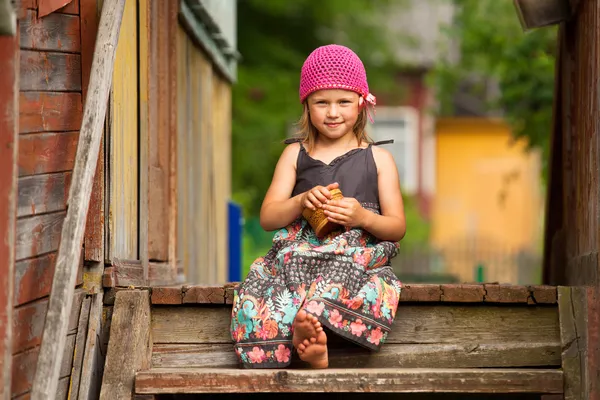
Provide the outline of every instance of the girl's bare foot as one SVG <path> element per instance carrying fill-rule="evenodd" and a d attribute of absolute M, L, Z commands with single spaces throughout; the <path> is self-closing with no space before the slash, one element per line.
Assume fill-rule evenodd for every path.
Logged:
<path fill-rule="evenodd" d="M 299 355 L 300 359 L 310 364 L 312 368 L 328 368 L 328 362 L 327 339 L 326 333 L 321 329 L 317 335 L 317 336 L 315 341 L 310 340 L 305 340 L 296 347 Z"/>
<path fill-rule="evenodd" d="M 305 310 L 300 310 L 297 315 L 294 321 L 294 325 L 293 344 L 302 360 L 309 363 L 314 368 L 327 368 L 328 364 L 327 343 L 327 337 L 320 323 L 316 317 L 305 312 Z"/>
<path fill-rule="evenodd" d="M 320 323 L 317 318 L 309 314 L 304 310 L 302 309 L 298 311 L 293 324 L 293 345 L 297 348 L 299 344 L 303 343 L 306 339 L 310 342 L 316 342 L 318 333 L 323 330 Z"/>

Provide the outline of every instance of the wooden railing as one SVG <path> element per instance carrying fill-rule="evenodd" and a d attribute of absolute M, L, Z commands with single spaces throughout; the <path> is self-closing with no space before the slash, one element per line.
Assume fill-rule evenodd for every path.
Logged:
<path fill-rule="evenodd" d="M 63 225 L 53 281 L 33 386 L 30 399 L 54 399 L 57 388 L 61 363 L 65 345 L 70 311 L 72 306 L 77 269 L 80 259 L 86 221 L 93 181 L 97 163 L 109 93 L 111 85 L 116 51 L 124 8 L 125 0 L 105 0 L 102 8 L 86 100 L 69 195 L 67 212 Z"/>

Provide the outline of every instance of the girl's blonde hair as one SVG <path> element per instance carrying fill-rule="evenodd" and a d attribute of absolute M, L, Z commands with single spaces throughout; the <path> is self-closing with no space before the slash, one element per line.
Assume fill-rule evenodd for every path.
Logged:
<path fill-rule="evenodd" d="M 308 152 L 312 151 L 319 133 L 316 127 L 311 122 L 307 101 L 303 101 L 303 112 L 300 120 L 296 123 L 297 129 L 294 136 L 298 139 L 301 139 Z M 358 147 L 363 143 L 361 142 L 373 143 L 372 139 L 369 136 L 365 129 L 367 120 L 367 111 L 366 107 L 363 107 L 358 116 L 357 120 L 352 129 L 357 141 Z"/>

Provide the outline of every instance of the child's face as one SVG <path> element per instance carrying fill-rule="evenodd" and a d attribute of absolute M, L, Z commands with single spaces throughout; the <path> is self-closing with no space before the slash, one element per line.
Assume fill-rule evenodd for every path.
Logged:
<path fill-rule="evenodd" d="M 340 138 L 351 132 L 358 118 L 359 112 L 359 95 L 352 91 L 333 89 L 316 91 L 308 97 L 308 105 L 311 122 L 321 134 L 331 139 L 335 139 Z"/>

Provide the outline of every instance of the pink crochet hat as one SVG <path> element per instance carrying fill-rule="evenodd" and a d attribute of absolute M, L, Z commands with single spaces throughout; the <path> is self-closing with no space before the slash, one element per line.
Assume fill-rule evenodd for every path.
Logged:
<path fill-rule="evenodd" d="M 344 46 L 332 44 L 316 48 L 306 59 L 301 69 L 300 86 L 299 94 L 301 104 L 313 92 L 324 89 L 342 89 L 354 91 L 363 97 L 370 105 L 375 106 L 376 102 L 376 98 L 369 91 L 365 69 L 363 64 L 359 57 L 350 49 Z M 372 120 L 371 116 L 368 117 Z"/>

